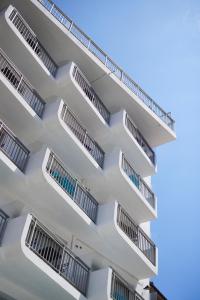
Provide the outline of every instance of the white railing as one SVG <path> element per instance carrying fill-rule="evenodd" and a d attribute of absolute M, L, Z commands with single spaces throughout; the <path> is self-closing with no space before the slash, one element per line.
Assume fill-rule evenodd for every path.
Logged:
<path fill-rule="evenodd" d="M 67 29 L 92 53 L 120 80 L 136 95 L 137 95 L 144 104 L 152 111 L 168 126 L 174 131 L 174 127 L 175 121 L 171 118 L 170 113 L 166 113 L 140 86 L 136 83 L 119 67 L 113 62 L 111 58 L 92 41 L 71 19 L 67 16 L 50 0 L 36 0 L 39 2 Z"/>

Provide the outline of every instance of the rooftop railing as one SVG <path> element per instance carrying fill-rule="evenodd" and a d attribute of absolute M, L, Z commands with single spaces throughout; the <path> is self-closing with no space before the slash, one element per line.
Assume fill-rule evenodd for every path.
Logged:
<path fill-rule="evenodd" d="M 82 144 L 99 165 L 102 169 L 103 166 L 104 160 L 104 153 L 102 149 L 100 147 L 88 134 L 85 128 L 82 127 L 74 115 L 64 103 L 61 116 L 63 120 Z"/>
<path fill-rule="evenodd" d="M 15 27 L 17 29 L 24 39 L 28 44 L 34 51 L 37 56 L 38 56 L 45 66 L 54 77 L 55 75 L 57 70 L 57 66 L 56 64 L 41 44 L 34 33 L 29 26 L 16 9 L 13 9 L 13 10 L 10 15 L 9 18 Z"/>
<path fill-rule="evenodd" d="M 0 244 L 1 242 L 5 229 L 8 217 L 0 208 Z"/>
<path fill-rule="evenodd" d="M 0 150 L 17 166 L 23 173 L 25 170 L 25 168 L 28 161 L 30 151 L 22 144 L 6 126 L 5 124 L 0 121 Z"/>
<path fill-rule="evenodd" d="M 37 93 L 31 86 L 23 76 L 17 69 L 14 64 L 13 64 L 3 52 L 0 48 L 0 71 L 16 90 L 23 98 L 36 113 L 41 119 L 45 108 L 45 103 Z"/>
<path fill-rule="evenodd" d="M 93 222 L 96 222 L 98 206 L 98 203 L 90 193 L 83 187 L 81 185 L 78 181 L 78 180 L 71 176 L 69 172 L 63 167 L 61 162 L 57 159 L 55 155 L 51 152 L 46 168 L 47 171 L 55 181 L 69 196 L 85 213 Z"/>
<path fill-rule="evenodd" d="M 127 88 L 131 90 L 134 94 L 138 96 L 143 103 L 152 111 L 168 126 L 174 131 L 174 125 L 175 121 L 171 118 L 170 113 L 166 113 L 140 86 L 136 83 L 119 67 L 115 64 L 111 58 L 92 41 L 90 37 L 89 37 L 66 15 L 50 0 L 36 0 L 39 2 L 67 29 L 92 53 L 120 80 L 125 84 Z"/>
<path fill-rule="evenodd" d="M 104 105 L 93 89 L 88 83 L 82 74 L 76 66 L 75 65 L 73 72 L 74 79 L 75 79 L 78 84 L 95 107 L 99 112 L 106 122 L 109 124 L 110 118 L 110 113 Z"/>
<path fill-rule="evenodd" d="M 134 124 L 130 117 L 126 113 L 125 123 L 127 127 L 132 135 L 136 140 L 146 154 L 154 165 L 155 165 L 155 154 L 151 147 L 149 146 L 147 142 L 139 131 Z"/>
<path fill-rule="evenodd" d="M 111 292 L 111 298 L 114 300 L 144 300 L 144 298 L 137 293 L 137 292 L 133 290 L 125 280 L 121 278 L 121 276 L 117 274 L 117 273 L 113 271 L 112 275 Z"/>
<path fill-rule="evenodd" d="M 155 209 L 155 198 L 154 194 L 142 178 L 137 174 L 129 163 L 125 158 L 123 154 L 122 157 L 122 168 L 128 177 L 138 189 L 151 206 Z"/>
<path fill-rule="evenodd" d="M 156 262 L 156 249 L 155 245 L 151 240 L 145 233 L 132 219 L 124 209 L 119 205 L 118 208 L 117 222 L 119 226 L 123 231 L 131 240 L 142 252 L 150 261 L 154 266 Z"/>
<path fill-rule="evenodd" d="M 46 228 L 36 219 L 33 216 L 26 239 L 26 246 L 38 256 L 56 272 L 71 284 L 84 295 L 86 295 L 88 283 L 89 275 L 89 269 L 80 259 L 76 257 L 58 237 L 54 235 Z"/>

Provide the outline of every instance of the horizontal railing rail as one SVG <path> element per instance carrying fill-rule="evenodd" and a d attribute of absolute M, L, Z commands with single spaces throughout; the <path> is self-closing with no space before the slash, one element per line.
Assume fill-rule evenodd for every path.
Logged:
<path fill-rule="evenodd" d="M 142 135 L 136 127 L 130 117 L 129 117 L 127 113 L 125 119 L 125 124 L 132 135 L 136 140 L 146 154 L 154 165 L 155 165 L 156 162 L 155 157 L 155 153 L 151 147 L 149 145 Z"/>
<path fill-rule="evenodd" d="M 36 0 L 39 2 L 67 29 L 92 53 L 120 80 L 125 84 L 128 89 L 129 89 L 152 111 L 168 126 L 174 131 L 174 124 L 175 122 L 170 115 L 170 113 L 166 113 L 140 86 L 136 83 L 119 67 L 113 62 L 111 58 L 92 41 L 71 19 L 67 16 L 50 0 Z"/>
<path fill-rule="evenodd" d="M 122 156 L 122 168 L 123 170 L 136 187 L 137 187 L 144 197 L 153 208 L 155 209 L 155 196 L 154 194 L 142 178 L 137 174 L 133 168 L 129 163 L 124 156 L 123 154 Z"/>
<path fill-rule="evenodd" d="M 92 103 L 99 112 L 106 122 L 109 124 L 110 118 L 110 113 L 107 109 L 103 103 L 97 95 L 93 89 L 88 83 L 77 67 L 75 66 L 73 70 L 73 74 L 74 78 L 80 87 L 81 88 Z"/>
<path fill-rule="evenodd" d="M 118 206 L 117 222 L 119 226 L 123 231 L 131 240 L 142 252 L 151 262 L 154 266 L 156 262 L 156 249 L 155 245 L 151 240 L 145 233 L 133 220 L 123 208 L 119 205 Z"/>
<path fill-rule="evenodd" d="M 104 158 L 104 154 L 103 150 L 100 147 L 88 134 L 85 128 L 83 128 L 80 124 L 77 119 L 67 106 L 67 105 L 63 104 L 62 112 L 61 116 L 63 120 L 73 133 L 87 150 L 99 165 L 102 169 L 103 168 Z"/>
<path fill-rule="evenodd" d="M 29 229 L 26 239 L 26 246 L 38 256 L 54 270 L 71 284 L 83 294 L 86 295 L 87 291 L 88 282 L 89 276 L 89 268 L 66 247 L 66 246 L 58 237 L 54 235 L 46 228 L 36 219 L 33 216 L 31 222 Z"/>
<path fill-rule="evenodd" d="M 0 121 L 0 150 L 17 166 L 23 173 L 25 170 L 25 168 L 29 158 L 30 151 L 20 142 L 6 126 L 4 123 Z"/>
<path fill-rule="evenodd" d="M 113 271 L 112 274 L 111 293 L 111 298 L 114 300 L 143 300 L 145 299 L 141 296 L 131 287 L 129 285 L 124 279 L 122 279 L 120 275 Z"/>
<path fill-rule="evenodd" d="M 1 243 L 5 229 L 8 218 L 8 217 L 0 208 L 0 243 Z"/>
<path fill-rule="evenodd" d="M 13 64 L 3 52 L 0 48 L 0 71 L 16 90 L 23 98 L 36 113 L 41 119 L 45 108 L 45 103 L 37 93 L 31 86 L 23 76 L 17 69 L 14 64 Z"/>
<path fill-rule="evenodd" d="M 98 203 L 90 193 L 83 187 L 81 185 L 78 181 L 78 180 L 71 176 L 69 172 L 63 167 L 61 162 L 57 159 L 55 155 L 51 152 L 46 168 L 47 171 L 56 182 L 70 197 L 86 214 L 93 222 L 96 222 L 98 206 Z"/>
<path fill-rule="evenodd" d="M 45 66 L 54 77 L 56 74 L 57 68 L 58 68 L 56 64 L 41 44 L 34 33 L 26 22 L 16 9 L 13 9 L 13 10 L 10 15 L 9 18 L 13 24 L 28 44 L 34 51 L 37 56 L 38 56 Z"/>

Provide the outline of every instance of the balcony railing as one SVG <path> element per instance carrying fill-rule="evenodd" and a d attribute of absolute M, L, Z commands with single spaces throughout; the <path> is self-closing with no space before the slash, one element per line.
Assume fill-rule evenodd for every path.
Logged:
<path fill-rule="evenodd" d="M 78 258 L 74 255 L 58 237 L 54 235 L 46 228 L 36 219 L 33 216 L 26 239 L 26 246 L 38 256 L 55 271 L 72 285 L 83 294 L 86 295 L 89 275 L 89 268 Z"/>
<path fill-rule="evenodd" d="M 77 67 L 75 65 L 73 72 L 73 74 L 74 78 L 80 87 L 81 88 L 92 103 L 99 112 L 106 122 L 109 124 L 110 118 L 110 113 L 104 105 L 100 99 L 92 88 L 88 83 Z"/>
<path fill-rule="evenodd" d="M 155 198 L 154 194 L 148 186 L 141 177 L 137 174 L 129 163 L 125 158 L 123 154 L 122 156 L 122 168 L 126 174 L 136 187 L 137 187 L 144 197 L 153 208 L 155 209 Z"/>
<path fill-rule="evenodd" d="M 0 208 L 0 244 L 1 242 L 5 229 L 8 217 Z"/>
<path fill-rule="evenodd" d="M 171 118 L 170 113 L 166 113 L 143 89 L 136 83 L 119 67 L 113 62 L 111 58 L 94 43 L 72 20 L 67 16 L 50 0 L 36 0 L 39 2 L 70 32 L 92 53 L 120 80 L 125 84 L 127 88 L 131 90 L 134 94 L 138 96 L 143 103 L 151 110 L 168 126 L 173 130 L 175 121 Z"/>
<path fill-rule="evenodd" d="M 46 168 L 47 171 L 55 181 L 70 197 L 86 214 L 93 222 L 97 222 L 96 221 L 98 206 L 98 202 L 92 196 L 85 188 L 81 186 L 77 179 L 73 178 L 70 174 L 62 165 L 52 152 L 49 157 L 49 159 Z"/>
<path fill-rule="evenodd" d="M 126 113 L 125 123 L 128 129 L 134 138 L 142 148 L 143 150 L 149 158 L 154 165 L 155 165 L 155 154 L 151 147 L 149 146 L 147 142 L 136 127 L 130 117 Z"/>
<path fill-rule="evenodd" d="M 111 294 L 111 298 L 114 300 L 144 300 L 144 298 L 131 288 L 125 280 L 121 278 L 121 276 L 117 274 L 113 271 L 112 275 Z"/>
<path fill-rule="evenodd" d="M 17 166 L 23 173 L 25 170 L 25 168 L 28 161 L 30 151 L 13 135 L 13 134 L 6 126 L 5 124 L 0 121 L 0 150 Z"/>
<path fill-rule="evenodd" d="M 44 111 L 45 103 L 41 98 L 31 86 L 24 78 L 23 76 L 17 69 L 14 65 L 8 58 L 2 50 L 0 48 L 0 71 L 12 85 L 16 90 L 23 98 L 36 113 L 41 119 L 42 116 Z"/>
<path fill-rule="evenodd" d="M 156 257 L 156 249 L 155 245 L 145 233 L 132 219 L 123 208 L 119 205 L 118 208 L 117 222 L 119 226 L 123 231 L 131 240 L 142 252 L 151 262 L 154 266 L 156 262 L 155 255 Z"/>
<path fill-rule="evenodd" d="M 83 128 L 77 120 L 73 113 L 71 112 L 67 106 L 68 105 L 63 105 L 62 114 L 62 119 L 71 130 L 73 133 L 87 150 L 99 165 L 102 169 L 103 165 L 104 159 L 104 153 L 102 149 L 100 147 L 88 134 L 85 128 Z"/>
<path fill-rule="evenodd" d="M 28 44 L 34 51 L 37 56 L 38 56 L 45 66 L 54 77 L 55 75 L 57 70 L 57 66 L 56 64 L 41 44 L 34 33 L 29 26 L 16 9 L 13 9 L 13 10 L 10 15 L 9 18 L 13 24 Z"/>

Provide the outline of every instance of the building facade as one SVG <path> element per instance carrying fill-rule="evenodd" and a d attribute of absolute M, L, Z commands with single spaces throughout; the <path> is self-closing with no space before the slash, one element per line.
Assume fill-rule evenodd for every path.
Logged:
<path fill-rule="evenodd" d="M 67 299 L 72 300 L 150 300 L 150 291 L 145 289 L 150 279 L 158 273 L 158 249 L 151 238 L 150 221 L 157 218 L 157 199 L 151 184 L 151 176 L 156 173 L 156 159 L 154 148 L 175 139 L 174 120 L 153 100 L 106 54 L 70 19 L 50 0 L 1 0 L 0 6 L 0 141 L 0 299 L 33 300 Z"/>

